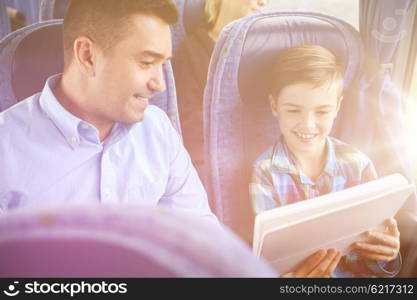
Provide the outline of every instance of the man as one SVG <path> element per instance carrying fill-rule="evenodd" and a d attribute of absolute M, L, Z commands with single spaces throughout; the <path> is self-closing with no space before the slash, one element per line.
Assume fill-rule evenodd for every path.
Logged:
<path fill-rule="evenodd" d="M 161 205 L 189 210 L 217 223 L 208 206 L 206 194 L 177 133 L 164 113 L 156 107 L 148 105 L 148 99 L 155 93 L 165 89 L 161 66 L 171 57 L 171 40 L 169 26 L 177 21 L 177 10 L 170 0 L 72 0 L 64 20 L 64 73 L 49 78 L 43 91 L 28 98 L 0 114 L 0 210 L 5 211 L 18 207 L 33 207 L 47 204 L 60 206 L 67 203 L 133 203 L 151 206 Z M 325 269 L 332 263 L 332 257 L 319 252 L 291 274 L 297 277 L 320 277 Z"/>
<path fill-rule="evenodd" d="M 209 209 L 206 194 L 177 133 L 172 126 L 164 112 L 154 106 L 148 106 L 148 99 L 165 89 L 162 66 L 171 57 L 171 39 L 169 25 L 177 21 L 178 13 L 175 5 L 169 0 L 72 0 L 64 20 L 63 32 L 64 46 L 64 73 L 48 79 L 42 92 L 28 98 L 0 114 L 0 209 L 6 211 L 16 207 L 96 202 L 107 203 L 131 203 L 152 206 L 161 205 L 191 210 L 210 219 L 216 219 Z"/>

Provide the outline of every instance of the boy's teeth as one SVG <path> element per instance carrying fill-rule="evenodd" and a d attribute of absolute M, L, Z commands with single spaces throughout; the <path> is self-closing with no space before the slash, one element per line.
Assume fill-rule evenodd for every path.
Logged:
<path fill-rule="evenodd" d="M 302 138 L 307 139 L 313 138 L 315 135 L 313 134 L 306 134 L 298 133 L 296 134 Z"/>

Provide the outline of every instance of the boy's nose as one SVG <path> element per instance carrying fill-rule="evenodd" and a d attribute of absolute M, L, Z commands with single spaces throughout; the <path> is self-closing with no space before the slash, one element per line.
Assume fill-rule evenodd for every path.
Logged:
<path fill-rule="evenodd" d="M 316 122 L 314 114 L 311 114 L 309 113 L 304 116 L 303 115 L 302 125 L 307 129 L 314 129 L 316 126 Z"/>

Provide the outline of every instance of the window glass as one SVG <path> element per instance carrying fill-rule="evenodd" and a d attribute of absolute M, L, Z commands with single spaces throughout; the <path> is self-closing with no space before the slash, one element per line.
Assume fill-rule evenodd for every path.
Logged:
<path fill-rule="evenodd" d="M 408 96 L 405 100 L 405 113 L 407 118 L 407 122 L 409 130 L 411 136 L 409 145 L 412 149 L 414 164 L 413 162 L 414 170 L 414 176 L 417 184 L 417 124 L 416 120 L 417 116 L 417 62 L 414 67 L 414 75 L 413 73 L 410 89 Z M 416 55 L 415 53 L 412 55 Z"/>
<path fill-rule="evenodd" d="M 314 12 L 318 12 L 334 16 L 347 22 L 354 26 L 357 30 L 359 27 L 359 0 L 270 0 L 264 10 L 267 11 L 293 11 Z"/>

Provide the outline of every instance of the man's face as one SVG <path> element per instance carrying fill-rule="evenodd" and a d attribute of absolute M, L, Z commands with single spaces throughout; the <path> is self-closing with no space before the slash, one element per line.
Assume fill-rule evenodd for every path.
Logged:
<path fill-rule="evenodd" d="M 271 107 L 273 115 L 278 118 L 281 131 L 291 152 L 299 154 L 303 153 L 320 154 L 325 148 L 326 137 L 330 134 L 333 124 L 339 109 L 341 100 L 338 96 L 338 85 L 327 83 L 317 87 L 310 83 L 301 82 L 286 86 L 281 91 L 277 99 L 271 99 Z"/>
<path fill-rule="evenodd" d="M 129 17 L 128 24 L 129 31 L 126 36 L 105 52 L 97 48 L 95 75 L 92 80 L 93 102 L 95 118 L 98 122 L 107 123 L 119 122 L 132 123 L 143 121 L 144 112 L 148 105 L 148 101 L 155 93 L 165 90 L 165 84 L 163 74 L 163 65 L 171 56 L 171 39 L 169 25 L 157 17 L 137 14 Z"/>

